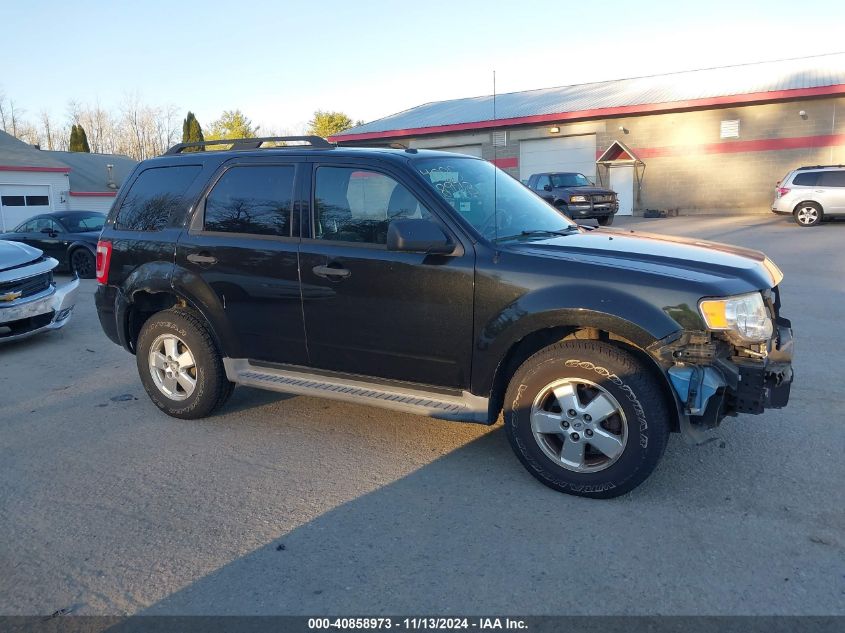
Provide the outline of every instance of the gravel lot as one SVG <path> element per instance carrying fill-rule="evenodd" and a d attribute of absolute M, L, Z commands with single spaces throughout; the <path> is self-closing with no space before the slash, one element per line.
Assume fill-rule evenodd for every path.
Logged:
<path fill-rule="evenodd" d="M 845 614 L 845 392 L 843 388 L 845 285 L 845 222 L 800 230 L 788 217 L 749 217 L 617 221 L 620 226 L 731 242 L 764 250 L 784 269 L 783 308 L 797 332 L 796 382 L 788 409 L 726 421 L 717 441 L 692 449 L 674 435 L 659 470 L 633 494 L 609 502 L 576 498 L 551 491 L 532 479 L 512 454 L 501 428 L 449 423 L 358 406 L 239 388 L 221 414 L 203 421 L 178 421 L 159 413 L 143 393 L 132 357 L 103 336 L 93 306 L 94 281 L 84 281 L 74 320 L 63 330 L 0 348 L 0 614 L 49 614 L 64 608 L 75 614 L 713 614 Z"/>

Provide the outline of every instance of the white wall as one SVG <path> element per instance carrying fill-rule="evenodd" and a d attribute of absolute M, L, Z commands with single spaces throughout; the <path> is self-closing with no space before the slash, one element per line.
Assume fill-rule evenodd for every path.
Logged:
<path fill-rule="evenodd" d="M 115 199 L 113 196 L 79 196 L 75 195 L 68 198 L 68 209 L 100 212 L 106 214 L 108 213 Z"/>
<path fill-rule="evenodd" d="M 4 186 L 15 186 L 13 191 L 9 190 L 11 195 L 20 195 L 20 186 L 34 185 L 48 186 L 50 206 L 26 207 L 0 207 L 0 229 L 11 230 L 21 222 L 32 216 L 48 211 L 65 210 L 69 208 L 67 204 L 69 185 L 67 174 L 62 172 L 10 171 L 0 171 L 0 196 L 3 196 Z M 37 195 L 42 191 L 33 191 Z"/>

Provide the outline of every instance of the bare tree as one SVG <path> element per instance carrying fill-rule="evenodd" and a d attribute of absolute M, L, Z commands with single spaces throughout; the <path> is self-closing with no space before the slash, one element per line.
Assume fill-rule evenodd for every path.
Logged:
<path fill-rule="evenodd" d="M 48 150 L 54 150 L 55 146 L 54 139 L 55 127 L 47 110 L 42 110 L 40 114 L 41 130 L 41 136 L 44 144 Z"/>

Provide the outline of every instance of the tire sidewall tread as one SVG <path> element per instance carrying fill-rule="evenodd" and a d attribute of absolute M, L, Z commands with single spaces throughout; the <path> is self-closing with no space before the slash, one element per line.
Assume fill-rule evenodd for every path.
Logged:
<path fill-rule="evenodd" d="M 157 407 L 170 416 L 185 419 L 196 419 L 205 417 L 224 404 L 233 391 L 234 385 L 227 379 L 220 354 L 212 337 L 202 321 L 186 310 L 171 309 L 156 313 L 145 322 L 138 337 L 136 359 L 140 378 L 150 398 Z M 150 374 L 148 363 L 149 350 L 152 343 L 157 337 L 168 332 L 176 335 L 189 347 L 194 357 L 197 374 L 195 391 L 186 399 L 179 401 L 170 399 L 157 388 Z"/>
<path fill-rule="evenodd" d="M 533 476 L 551 488 L 574 495 L 598 498 L 609 498 L 625 494 L 643 482 L 653 471 L 665 450 L 668 440 L 670 415 L 662 392 L 651 373 L 634 357 L 613 345 L 604 342 L 567 340 L 545 348 L 525 361 L 515 373 L 507 390 L 503 415 L 508 438 L 516 455 Z M 624 410 L 628 427 L 628 440 L 622 456 L 607 469 L 592 473 L 577 473 L 554 464 L 537 444 L 531 429 L 530 410 L 538 391 L 554 380 L 563 376 L 587 379 L 604 387 L 615 397 Z"/>

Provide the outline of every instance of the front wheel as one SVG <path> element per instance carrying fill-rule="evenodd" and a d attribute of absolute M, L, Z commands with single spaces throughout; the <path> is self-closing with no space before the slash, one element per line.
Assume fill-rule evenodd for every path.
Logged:
<path fill-rule="evenodd" d="M 160 312 L 149 318 L 142 327 L 137 341 L 136 360 L 140 377 L 146 391 L 155 405 L 170 416 L 186 419 L 195 419 L 207 416 L 224 403 L 231 394 L 234 386 L 226 377 L 220 354 L 208 329 L 196 315 L 183 310 L 173 309 Z"/>
<path fill-rule="evenodd" d="M 614 219 L 614 215 L 610 213 L 610 215 L 598 217 L 597 221 L 600 226 L 609 226 L 613 224 Z"/>
<path fill-rule="evenodd" d="M 504 420 L 509 440 L 516 455 L 532 475 L 551 488 L 574 495 L 598 498 L 611 498 L 627 493 L 643 482 L 653 471 L 665 450 L 670 429 L 670 413 L 659 385 L 651 373 L 641 362 L 623 350 L 604 342 L 571 340 L 558 343 L 543 349 L 523 363 L 515 373 L 507 390 L 504 409 Z"/>

